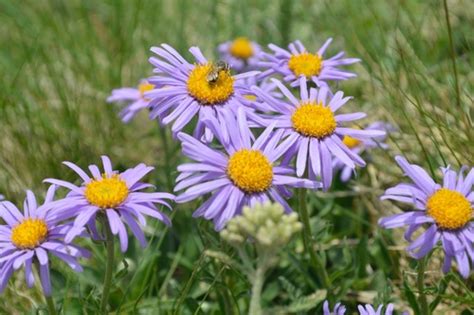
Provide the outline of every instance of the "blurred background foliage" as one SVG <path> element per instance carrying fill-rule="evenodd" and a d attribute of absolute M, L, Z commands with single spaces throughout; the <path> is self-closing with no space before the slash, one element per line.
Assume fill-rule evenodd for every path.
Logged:
<path fill-rule="evenodd" d="M 398 128 L 389 138 L 390 150 L 374 150 L 369 158 L 370 163 L 348 186 L 338 182 L 329 193 L 311 193 L 308 201 L 312 211 L 313 237 L 326 262 L 335 294 L 352 308 L 357 303 L 394 301 L 399 309 L 408 309 L 416 291 L 413 286 L 412 260 L 407 259 L 400 234 L 381 231 L 375 224 L 381 215 L 400 211 L 389 203 L 382 203 L 377 199 L 386 187 L 399 181 L 402 174 L 393 161 L 394 154 L 403 153 L 413 163 L 421 164 L 438 177 L 438 166 L 474 165 L 473 90 L 474 1 L 447 0 L 451 30 L 447 26 L 443 0 L 372 1 L 358 0 L 318 1 L 266 0 L 216 1 L 166 0 L 120 0 L 20 1 L 0 0 L 0 193 L 20 204 L 27 187 L 42 195 L 46 188 L 41 179 L 52 177 L 75 180 L 75 175 L 60 164 L 64 160 L 73 161 L 84 167 L 99 160 L 101 154 L 108 154 L 120 169 L 144 162 L 157 167 L 151 179 L 162 190 L 171 190 L 180 158 L 179 147 L 167 130 L 161 129 L 143 113 L 126 126 L 118 119 L 118 107 L 104 103 L 112 88 L 136 85 L 141 78 L 151 75 L 152 68 L 148 63 L 149 47 L 167 42 L 189 58 L 188 48 L 196 44 L 209 56 L 214 56 L 217 44 L 239 36 L 247 36 L 264 46 L 269 43 L 285 45 L 298 38 L 310 49 L 316 50 L 327 37 L 335 37 L 330 53 L 344 49 L 349 56 L 362 58 L 362 63 L 351 68 L 360 76 L 337 86 L 355 98 L 347 110 L 367 111 L 367 122 L 384 119 Z M 206 256 L 206 248 L 232 254 L 232 249 L 223 243 L 207 222 L 190 218 L 196 203 L 176 206 L 172 230 L 160 224 L 150 224 L 146 230 L 151 242 L 145 250 L 132 246 L 117 269 L 118 278 L 113 291 L 113 305 L 115 313 L 172 314 L 245 314 L 250 287 L 244 277 L 221 261 Z M 282 313 L 311 313 L 320 308 L 321 285 L 315 281 L 315 273 L 299 239 L 283 253 L 280 265 L 268 276 L 264 293 L 264 304 Z M 104 259 L 102 247 L 94 246 L 95 253 L 83 274 L 75 275 L 57 263 L 54 273 L 55 300 L 62 304 L 66 314 L 94 313 L 100 288 Z M 442 277 L 436 251 L 428 269 L 428 293 L 441 314 L 474 308 L 473 279 L 464 282 L 454 273 Z M 32 313 L 43 305 L 39 292 L 26 290 L 21 274 L 0 300 L 0 311 L 6 314 Z M 278 304 L 292 307 L 277 309 Z"/>

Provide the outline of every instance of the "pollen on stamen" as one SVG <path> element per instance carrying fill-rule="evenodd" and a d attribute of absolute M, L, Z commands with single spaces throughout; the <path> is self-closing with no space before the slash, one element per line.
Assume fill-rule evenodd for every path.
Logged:
<path fill-rule="evenodd" d="M 304 76 L 308 78 L 314 76 L 318 76 L 321 72 L 323 60 L 322 57 L 317 54 L 313 54 L 305 52 L 300 54 L 294 55 L 291 56 L 288 62 L 289 69 L 293 72 L 295 76 Z"/>
<path fill-rule="evenodd" d="M 24 220 L 19 224 L 12 228 L 11 236 L 11 240 L 14 245 L 18 248 L 23 249 L 33 249 L 40 245 L 46 238 L 48 233 L 48 229 L 47 225 L 45 221 L 41 219 L 34 219 L 30 218 Z"/>
<path fill-rule="evenodd" d="M 212 71 L 213 67 L 212 63 L 202 65 L 196 65 L 190 74 L 187 83 L 187 87 L 189 94 L 197 100 L 202 105 L 213 105 L 223 103 L 231 97 L 234 91 L 234 79 L 228 70 L 220 70 L 216 82 L 208 82 L 208 74 Z"/>
<path fill-rule="evenodd" d="M 325 106 L 321 103 L 306 102 L 308 103 L 303 103 L 296 109 L 291 118 L 293 127 L 296 131 L 305 136 L 321 139 L 334 133 L 337 125 L 334 115 L 330 108 Z"/>
<path fill-rule="evenodd" d="M 473 209 L 469 201 L 465 196 L 458 192 L 450 189 L 443 188 L 438 190 L 432 195 L 428 199 L 426 204 L 427 214 L 432 217 L 440 228 L 452 230 L 460 228 L 464 226 L 472 219 Z"/>
<path fill-rule="evenodd" d="M 234 184 L 243 191 L 250 194 L 263 192 L 269 189 L 273 180 L 273 169 L 271 163 L 264 154 L 257 150 L 243 149 L 234 153 L 229 159 L 227 167 L 227 175 Z"/>
<path fill-rule="evenodd" d="M 128 196 L 129 190 L 125 181 L 120 178 L 120 176 L 115 174 L 110 177 L 103 176 L 103 178 L 99 179 L 95 179 L 90 182 L 86 185 L 84 194 L 88 202 L 94 205 L 103 209 L 114 208 L 118 207 Z"/>

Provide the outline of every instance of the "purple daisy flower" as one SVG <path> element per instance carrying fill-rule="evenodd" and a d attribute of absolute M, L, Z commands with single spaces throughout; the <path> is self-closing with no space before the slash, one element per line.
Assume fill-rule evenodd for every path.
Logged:
<path fill-rule="evenodd" d="M 258 71 L 248 72 L 232 76 L 229 70 L 220 68 L 214 63 L 207 60 L 203 55 L 198 47 L 193 47 L 189 50 L 198 63 L 192 64 L 186 61 L 178 52 L 168 45 L 162 43 L 161 47 L 154 47 L 150 50 L 157 54 L 159 58 L 151 57 L 148 61 L 155 67 L 154 72 L 159 74 L 148 79 L 149 82 L 158 86 L 166 85 L 167 89 L 155 89 L 145 93 L 146 97 L 151 99 L 150 104 L 151 109 L 150 117 L 154 119 L 160 117 L 161 122 L 166 125 L 174 121 L 172 128 L 174 135 L 182 130 L 194 117 L 198 117 L 197 123 L 194 133 L 195 138 L 202 138 L 206 142 L 210 142 L 213 138 L 213 134 L 204 124 L 202 120 L 203 115 L 212 115 L 222 121 L 225 113 L 230 112 L 235 115 L 238 108 L 243 107 L 248 111 L 247 115 L 250 120 L 259 119 L 257 115 L 253 114 L 253 109 L 244 107 L 245 100 L 244 96 L 250 94 L 244 79 L 256 75 Z"/>
<path fill-rule="evenodd" d="M 339 302 L 335 305 L 333 310 L 332 313 L 329 307 L 329 302 L 326 300 L 323 305 L 323 315 L 344 315 L 346 311 L 346 307 Z"/>
<path fill-rule="evenodd" d="M 386 135 L 375 137 L 372 139 L 364 139 L 360 140 L 346 135 L 342 138 L 342 142 L 352 151 L 356 154 L 360 155 L 366 150 L 371 148 L 375 148 L 379 147 L 384 149 L 388 148 L 387 144 L 383 143 L 386 137 Z M 332 167 L 336 170 L 340 170 L 340 178 L 342 182 L 347 182 L 351 177 L 354 173 L 354 169 L 351 168 L 344 164 L 344 163 L 337 158 L 333 160 L 334 165 Z M 365 128 L 368 130 L 379 130 L 387 132 L 393 131 L 394 129 L 391 125 L 383 122 L 373 122 Z"/>
<path fill-rule="evenodd" d="M 273 52 L 273 54 L 262 52 L 260 57 L 264 60 L 259 63 L 260 67 L 268 69 L 262 75 L 268 76 L 277 73 L 283 75 L 284 81 L 291 82 L 291 86 L 295 86 L 300 82 L 299 78 L 303 77 L 308 81 L 312 81 L 318 86 L 327 85 L 326 81 L 339 81 L 348 79 L 356 76 L 356 74 L 338 69 L 341 66 L 357 63 L 361 60 L 357 58 L 344 58 L 344 52 L 340 52 L 332 57 L 327 59 L 322 57 L 332 40 L 330 37 L 315 54 L 308 52 L 301 42 L 298 40 L 288 45 L 289 51 L 272 44 L 268 46 Z"/>
<path fill-rule="evenodd" d="M 141 190 L 154 186 L 140 181 L 143 177 L 155 168 L 140 164 L 121 173 L 113 170 L 110 159 L 106 156 L 102 156 L 104 174 L 100 171 L 98 166 L 94 165 L 89 166 L 92 177 L 76 165 L 70 162 L 63 163 L 70 168 L 80 176 L 83 182 L 80 187 L 65 181 L 54 179 L 45 179 L 46 182 L 67 188 L 71 191 L 62 203 L 69 206 L 58 215 L 63 219 L 75 217 L 72 229 L 68 232 L 65 241 L 69 242 L 88 227 L 96 239 L 98 236 L 95 224 L 97 214 L 102 213 L 106 215 L 112 233 L 119 236 L 122 253 L 128 249 L 128 238 L 125 223 L 143 247 L 147 246 L 144 234 L 137 221 L 142 225 L 146 225 L 145 216 L 149 216 L 164 222 L 167 226 L 171 224 L 169 218 L 156 208 L 155 204 L 163 205 L 171 209 L 170 205 L 162 199 L 174 200 L 174 196 L 168 193 L 156 192 L 145 192 Z"/>
<path fill-rule="evenodd" d="M 226 61 L 235 71 L 239 72 L 251 70 L 256 70 L 258 66 L 259 60 L 259 55 L 262 51 L 260 45 L 252 41 L 245 37 L 239 37 L 234 40 L 223 43 L 218 46 L 218 51 L 220 55 L 222 60 Z"/>
<path fill-rule="evenodd" d="M 274 124 L 267 127 L 257 139 L 251 134 L 246 120 L 244 111 L 239 109 L 237 120 L 232 115 L 227 115 L 225 124 L 221 124 L 214 116 L 205 117 L 205 122 L 214 133 L 222 145 L 225 152 L 212 149 L 191 136 L 181 133 L 177 136 L 182 142 L 183 154 L 196 162 L 183 164 L 178 167 L 179 174 L 175 191 L 187 190 L 175 198 L 177 203 L 185 203 L 210 193 L 212 195 L 194 212 L 193 217 L 203 217 L 214 222 L 216 230 L 221 230 L 229 219 L 241 213 L 243 206 L 251 206 L 271 200 L 282 204 L 287 212 L 292 211 L 285 199 L 292 195 L 287 187 L 302 187 L 315 189 L 320 187 L 320 183 L 294 177 L 292 169 L 285 166 L 275 165 L 280 156 L 286 152 L 277 146 L 282 134 L 281 130 L 273 132 Z"/>
<path fill-rule="evenodd" d="M 356 166 L 365 166 L 364 160 L 344 144 L 341 139 L 345 136 L 350 136 L 356 139 L 363 140 L 384 136 L 386 132 L 378 130 L 364 130 L 342 127 L 342 123 L 349 122 L 363 118 L 367 115 L 361 112 L 335 115 L 336 111 L 344 105 L 352 97 L 343 97 L 341 90 L 332 96 L 327 86 L 323 86 L 318 90 L 312 87 L 308 92 L 306 80 L 300 77 L 300 99 L 296 98 L 280 81 L 272 79 L 289 102 L 276 99 L 258 87 L 251 88 L 259 99 L 267 104 L 276 114 L 270 117 L 275 123 L 275 127 L 282 130 L 284 140 L 281 146 L 287 152 L 286 158 L 296 156 L 296 174 L 301 177 L 308 168 L 308 178 L 313 179 L 317 176 L 322 179 L 324 189 L 327 190 L 331 185 L 333 174 L 333 157 L 337 158 L 351 169 Z"/>
<path fill-rule="evenodd" d="M 382 200 L 389 199 L 413 204 L 415 209 L 407 212 L 380 219 L 379 223 L 382 227 L 390 229 L 408 225 L 404 238 L 411 243 L 407 248 L 408 253 L 416 259 L 420 259 L 426 255 L 441 241 L 445 256 L 443 272 L 447 272 L 451 269 L 452 259 L 456 260 L 460 274 L 465 278 L 469 276 L 471 265 L 474 260 L 474 251 L 473 247 L 474 237 L 474 225 L 472 221 L 474 198 L 472 187 L 474 183 L 474 167 L 469 171 L 468 175 L 464 177 L 465 168 L 462 168 L 458 174 L 449 168 L 441 168 L 443 175 L 443 185 L 437 184 L 420 166 L 408 163 L 405 158 L 397 155 L 396 160 L 400 167 L 414 183 L 402 183 L 387 190 L 381 198 Z M 411 236 L 422 226 L 428 227 L 416 240 L 412 241 Z"/>
<path fill-rule="evenodd" d="M 393 315 L 394 305 L 390 303 L 385 309 L 385 312 L 382 312 L 384 306 L 380 304 L 376 310 L 372 305 L 368 304 L 364 305 L 358 305 L 358 310 L 360 315 Z M 323 305 L 323 315 L 344 315 L 346 311 L 345 306 L 340 303 L 336 304 L 332 312 L 330 310 L 329 306 L 329 302 L 326 300 Z M 403 314 L 409 314 L 404 312 Z"/>
<path fill-rule="evenodd" d="M 8 201 L 0 201 L 0 216 L 7 225 L 0 225 L 0 293 L 4 290 L 13 272 L 24 266 L 26 280 L 28 287 L 32 287 L 35 281 L 32 270 L 33 263 L 38 263 L 41 283 L 45 296 L 51 296 L 51 286 L 49 266 L 49 255 L 56 256 L 70 266 L 74 271 L 81 272 L 82 268 L 76 259 L 83 257 L 90 257 L 89 252 L 79 246 L 64 243 L 64 237 L 71 228 L 71 224 L 59 224 L 51 203 L 54 203 L 55 187 L 53 184 L 47 192 L 44 204 L 38 207 L 35 196 L 31 191 L 27 191 L 27 196 L 24 203 L 24 212 L 20 211 L 15 205 Z"/>
<path fill-rule="evenodd" d="M 122 110 L 119 114 L 123 122 L 127 123 L 140 111 L 145 108 L 149 107 L 149 99 L 145 98 L 144 93 L 148 91 L 152 90 L 156 87 L 154 85 L 149 83 L 143 79 L 137 88 L 126 87 L 113 90 L 111 95 L 107 98 L 107 102 L 112 103 L 118 102 L 121 103 L 128 103 Z"/>

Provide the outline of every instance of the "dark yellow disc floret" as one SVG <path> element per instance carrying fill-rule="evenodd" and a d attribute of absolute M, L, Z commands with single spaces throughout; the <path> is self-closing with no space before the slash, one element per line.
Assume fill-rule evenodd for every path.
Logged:
<path fill-rule="evenodd" d="M 230 47 L 230 52 L 234 57 L 242 59 L 247 59 L 253 56 L 254 52 L 251 41 L 247 38 L 243 37 L 237 37 L 232 43 Z"/>
<path fill-rule="evenodd" d="M 322 103 L 318 104 L 310 102 L 302 104 L 296 109 L 291 118 L 293 127 L 296 131 L 305 136 L 321 139 L 334 133 L 337 125 L 334 115 L 330 108 L 322 105 Z"/>
<path fill-rule="evenodd" d="M 129 193 L 129 190 L 125 181 L 120 178 L 120 176 L 115 174 L 110 177 L 103 176 L 103 178 L 99 179 L 95 179 L 90 182 L 86 185 L 84 194 L 88 202 L 94 205 L 103 209 L 109 209 L 115 208 L 121 204 L 127 197 Z"/>
<path fill-rule="evenodd" d="M 354 148 L 360 145 L 361 141 L 357 139 L 347 135 L 346 134 L 343 138 L 342 142 L 349 148 Z"/>
<path fill-rule="evenodd" d="M 41 219 L 36 219 L 30 218 L 26 219 L 19 224 L 12 228 L 11 236 L 11 240 L 14 245 L 18 248 L 23 249 L 31 249 L 35 248 L 41 244 L 46 238 L 48 233 L 48 229 L 47 225 L 45 221 Z"/>
<path fill-rule="evenodd" d="M 263 192 L 269 189 L 273 180 L 273 169 L 271 163 L 260 150 L 243 149 L 234 153 L 229 159 L 227 167 L 227 175 L 234 184 L 243 191 L 250 194 Z"/>
<path fill-rule="evenodd" d="M 457 229 L 466 225 L 472 218 L 473 210 L 469 201 L 465 196 L 458 192 L 450 189 L 443 188 L 438 190 L 432 195 L 428 199 L 426 204 L 427 214 L 432 217 L 440 228 L 447 229 Z"/>
<path fill-rule="evenodd" d="M 291 56 L 288 62 L 289 69 L 293 72 L 295 76 L 302 76 L 308 77 L 317 76 L 321 73 L 323 59 L 317 54 L 313 54 L 305 52 L 300 54 L 294 55 Z"/>

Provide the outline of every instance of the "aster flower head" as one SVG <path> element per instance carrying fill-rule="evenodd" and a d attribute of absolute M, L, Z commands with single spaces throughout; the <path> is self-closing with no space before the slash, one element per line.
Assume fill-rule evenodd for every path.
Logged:
<path fill-rule="evenodd" d="M 378 137 L 364 139 L 360 140 L 347 135 L 342 138 L 342 142 L 352 151 L 357 154 L 361 155 L 365 151 L 369 149 L 379 147 L 383 149 L 387 149 L 388 147 L 384 141 L 387 135 L 383 135 Z M 344 164 L 344 163 L 337 158 L 333 160 L 335 170 L 340 170 L 340 178 L 342 182 L 347 182 L 351 177 L 354 173 L 354 169 L 351 168 Z M 366 128 L 368 130 L 380 130 L 386 132 L 386 133 L 394 131 L 394 128 L 389 124 L 382 122 L 378 121 L 368 125 Z"/>
<path fill-rule="evenodd" d="M 388 199 L 411 204 L 415 206 L 413 210 L 380 219 L 379 223 L 382 227 L 390 229 L 404 226 L 408 226 L 404 238 L 411 243 L 407 248 L 408 253 L 416 259 L 420 259 L 428 254 L 437 244 L 441 242 L 445 257 L 443 267 L 443 272 L 449 272 L 453 259 L 457 262 L 458 270 L 463 277 L 468 278 L 474 259 L 474 224 L 472 220 L 473 215 L 474 193 L 472 187 L 474 183 L 474 167 L 470 170 L 466 177 L 464 175 L 465 167 L 457 173 L 449 168 L 441 168 L 443 175 L 443 184 L 438 184 L 420 166 L 411 164 L 403 157 L 397 155 L 396 160 L 400 167 L 413 183 L 402 183 L 386 190 L 381 199 Z M 410 237 L 423 226 L 427 228 L 414 240 Z"/>
<path fill-rule="evenodd" d="M 337 158 L 352 170 L 357 166 L 365 166 L 364 160 L 356 153 L 351 150 L 342 140 L 345 135 L 361 141 L 383 136 L 386 132 L 379 130 L 362 130 L 344 127 L 344 123 L 364 118 L 366 114 L 361 112 L 335 115 L 335 112 L 347 103 L 352 97 L 343 97 L 343 93 L 339 91 L 332 95 L 327 86 L 323 86 L 319 89 L 312 88 L 308 91 L 307 84 L 305 78 L 300 78 L 300 98 L 298 99 L 279 80 L 273 80 L 287 100 L 280 100 L 276 99 L 258 87 L 251 88 L 259 99 L 266 103 L 276 113 L 272 117 L 276 127 L 282 131 L 284 140 L 281 145 L 287 157 L 296 156 L 296 174 L 301 177 L 307 172 L 310 179 L 320 176 L 325 190 L 330 187 L 333 175 L 333 159 Z"/>
<path fill-rule="evenodd" d="M 285 152 L 277 146 L 283 132 L 278 131 L 274 132 L 274 124 L 267 127 L 256 140 L 250 131 L 244 112 L 241 108 L 238 112 L 237 120 L 229 114 L 222 125 L 213 115 L 205 118 L 206 125 L 214 132 L 224 150 L 212 149 L 191 136 L 181 133 L 177 136 L 182 142 L 183 154 L 196 162 L 183 164 L 178 167 L 179 174 L 175 191 L 187 189 L 176 198 L 176 202 L 184 203 L 209 194 L 211 196 L 194 212 L 193 217 L 202 217 L 213 221 L 217 230 L 221 230 L 229 219 L 241 213 L 244 206 L 253 206 L 257 203 L 263 203 L 270 200 L 282 204 L 286 212 L 292 212 L 284 197 L 292 196 L 289 187 L 303 187 L 315 189 L 320 187 L 320 183 L 294 177 L 289 167 L 279 165 L 278 160 Z"/>
<path fill-rule="evenodd" d="M 261 51 L 261 47 L 256 43 L 252 41 L 245 37 L 238 37 L 232 41 L 228 41 L 223 43 L 218 46 L 218 51 L 221 57 L 221 59 L 225 61 L 230 64 L 235 71 L 239 72 L 258 69 L 257 68 L 259 60 L 259 55 Z"/>
<path fill-rule="evenodd" d="M 64 243 L 65 234 L 71 229 L 71 224 L 59 224 L 55 213 L 54 202 L 55 187 L 53 184 L 49 189 L 43 204 L 39 207 L 32 191 L 27 191 L 27 196 L 24 203 L 24 212 L 20 211 L 14 204 L 8 201 L 0 201 L 0 216 L 7 225 L 0 225 L 0 293 L 4 290 L 13 272 L 24 267 L 26 283 L 31 288 L 35 281 L 32 269 L 34 265 L 38 265 L 41 284 L 46 296 L 51 295 L 50 266 L 50 257 L 55 256 L 70 266 L 74 271 L 81 272 L 83 267 L 77 262 L 78 258 L 90 256 L 89 252 L 75 245 Z"/>
<path fill-rule="evenodd" d="M 58 179 L 45 179 L 46 182 L 67 188 L 71 191 L 66 198 L 62 201 L 61 205 L 67 205 L 66 209 L 62 211 L 64 217 L 75 217 L 73 225 L 65 238 L 66 242 L 70 242 L 87 227 L 93 232 L 93 236 L 98 237 L 96 229 L 96 217 L 99 213 L 106 216 L 108 223 L 113 234 L 119 236 L 122 252 L 126 251 L 128 247 L 127 225 L 143 247 L 146 247 L 146 240 L 140 225 L 146 225 L 145 216 L 149 216 L 164 222 L 167 226 L 171 224 L 169 218 L 158 209 L 154 204 L 163 205 L 171 209 L 171 207 L 164 199 L 173 200 L 174 196 L 168 193 L 156 192 L 143 192 L 142 190 L 154 186 L 140 181 L 143 177 L 155 168 L 140 164 L 121 173 L 113 169 L 110 159 L 106 156 L 102 156 L 104 172 L 102 173 L 97 165 L 90 165 L 89 169 L 92 176 L 90 177 L 86 172 L 76 165 L 70 162 L 63 163 L 70 168 L 80 176 L 83 182 L 80 186 Z"/>
<path fill-rule="evenodd" d="M 127 123 L 134 118 L 137 113 L 143 109 L 148 107 L 150 100 L 144 96 L 144 93 L 148 91 L 152 90 L 156 87 L 145 80 L 142 80 L 137 88 L 127 87 L 112 90 L 112 94 L 107 98 L 107 102 L 112 103 L 125 103 L 126 105 L 119 114 L 123 122 Z"/>
<path fill-rule="evenodd" d="M 168 45 L 162 43 L 161 47 L 152 47 L 151 51 L 158 55 L 149 59 L 150 63 L 155 67 L 154 72 L 158 74 L 148 79 L 149 82 L 158 86 L 166 86 L 166 89 L 155 89 L 144 94 L 150 99 L 150 118 L 154 119 L 159 117 L 164 126 L 173 122 L 172 130 L 175 135 L 182 130 L 196 116 L 197 122 L 194 132 L 194 136 L 208 142 L 212 140 L 213 134 L 204 124 L 202 119 L 205 114 L 214 116 L 221 121 L 225 113 L 229 112 L 235 115 L 241 106 L 248 110 L 248 115 L 250 119 L 255 116 L 250 108 L 244 107 L 245 97 L 249 92 L 244 79 L 256 75 L 258 71 L 247 72 L 232 76 L 230 69 L 219 68 L 217 63 L 207 60 L 198 47 L 193 47 L 189 50 L 196 60 L 195 64 L 188 63 L 178 52 Z"/>
<path fill-rule="evenodd" d="M 273 44 L 268 45 L 273 54 L 261 52 L 261 57 L 264 61 L 259 63 L 260 67 L 268 69 L 263 73 L 268 76 L 277 73 L 282 75 L 285 81 L 290 82 L 293 87 L 300 83 L 300 78 L 304 78 L 307 81 L 312 81 L 318 86 L 327 85 L 327 81 L 340 81 L 355 77 L 356 74 L 346 71 L 340 69 L 340 66 L 350 65 L 361 61 L 357 58 L 344 58 L 344 52 L 341 52 L 329 58 L 324 57 L 325 52 L 332 40 L 330 37 L 316 53 L 309 52 L 299 40 L 288 45 L 288 51 Z"/>
<path fill-rule="evenodd" d="M 364 305 L 358 305 L 359 315 L 393 315 L 394 305 L 390 303 L 385 309 L 385 312 L 383 312 L 384 307 L 381 303 L 376 310 L 372 305 L 368 304 Z M 346 311 L 346 307 L 340 303 L 336 304 L 332 312 L 329 307 L 329 302 L 326 300 L 323 305 L 323 315 L 344 315 Z M 404 312 L 403 315 L 408 315 L 408 313 Z"/>

